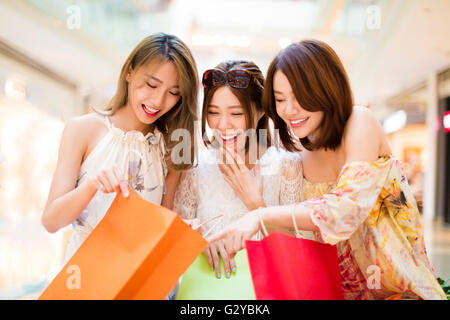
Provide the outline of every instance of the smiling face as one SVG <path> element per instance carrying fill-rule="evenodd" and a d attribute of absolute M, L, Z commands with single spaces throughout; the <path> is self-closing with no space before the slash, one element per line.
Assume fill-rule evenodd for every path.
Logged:
<path fill-rule="evenodd" d="M 180 98 L 179 77 L 174 63 L 167 61 L 155 67 L 155 64 L 147 64 L 140 67 L 136 70 L 131 70 L 127 75 L 126 79 L 128 83 L 128 106 L 131 107 L 138 120 L 145 124 L 152 124 L 176 105 Z"/>
<path fill-rule="evenodd" d="M 291 129 L 295 136 L 301 139 L 307 137 L 311 138 L 318 130 L 323 117 L 323 112 L 321 111 L 311 112 L 306 110 L 301 107 L 296 98 L 288 79 L 284 73 L 279 70 L 277 70 L 274 75 L 273 82 L 273 89 L 277 113 Z"/>
<path fill-rule="evenodd" d="M 238 150 L 245 148 L 247 124 L 246 120 L 245 111 L 237 97 L 232 92 L 229 87 L 224 86 L 219 88 L 215 91 L 207 109 L 207 121 L 210 128 L 212 129 L 214 137 L 222 146 L 233 147 Z"/>

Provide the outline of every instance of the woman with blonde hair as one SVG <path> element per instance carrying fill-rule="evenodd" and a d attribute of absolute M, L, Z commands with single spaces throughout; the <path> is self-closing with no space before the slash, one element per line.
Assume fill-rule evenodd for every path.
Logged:
<path fill-rule="evenodd" d="M 198 80 L 195 62 L 189 49 L 181 40 L 174 36 L 160 33 L 145 38 L 132 52 L 126 61 L 120 73 L 117 91 L 106 110 L 74 118 L 67 123 L 62 136 L 58 160 L 46 206 L 42 218 L 42 223 L 47 230 L 52 233 L 72 223 L 74 229 L 64 259 L 64 264 L 68 261 L 104 216 L 112 202 L 117 192 L 122 192 L 126 198 L 129 194 L 129 186 L 147 200 L 157 204 L 165 204 L 165 198 L 172 198 L 175 188 L 173 181 L 169 181 L 170 174 L 176 170 L 189 168 L 194 156 L 193 151 L 189 155 L 191 163 L 174 163 L 170 155 L 173 145 L 170 136 L 175 129 L 181 128 L 193 133 L 197 102 Z"/>

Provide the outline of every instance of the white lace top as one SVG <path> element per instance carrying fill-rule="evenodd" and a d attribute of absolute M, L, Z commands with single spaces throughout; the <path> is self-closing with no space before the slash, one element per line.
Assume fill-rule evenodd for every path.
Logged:
<path fill-rule="evenodd" d="M 131 131 L 125 132 L 111 123 L 108 117 L 104 117 L 109 130 L 101 139 L 82 164 L 80 170 L 77 185 L 81 184 L 90 176 L 95 176 L 104 168 L 108 168 L 115 164 L 128 173 L 129 187 L 136 191 L 145 199 L 157 204 L 161 203 L 165 187 L 166 168 L 164 160 L 165 150 L 164 140 L 161 133 L 156 129 L 154 133 L 149 132 L 145 137 L 140 131 Z M 117 193 L 104 193 L 99 190 L 78 218 L 72 223 L 74 230 L 68 244 L 64 260 L 64 265 L 71 258 L 91 232 L 103 218 L 115 197 Z"/>
<path fill-rule="evenodd" d="M 203 234 L 213 228 L 209 234 L 217 233 L 249 211 L 230 186 L 224 179 L 216 160 L 216 152 L 213 148 L 200 153 L 198 166 L 183 173 L 175 194 L 174 209 L 183 219 L 199 218 L 201 222 L 223 213 L 224 217 L 219 221 L 215 220 L 205 224 L 202 228 Z M 270 147 L 259 160 L 263 182 L 263 198 L 267 206 L 273 206 L 300 202 L 300 189 L 302 180 L 301 167 L 301 159 L 299 153 L 293 153 L 274 147 Z"/>

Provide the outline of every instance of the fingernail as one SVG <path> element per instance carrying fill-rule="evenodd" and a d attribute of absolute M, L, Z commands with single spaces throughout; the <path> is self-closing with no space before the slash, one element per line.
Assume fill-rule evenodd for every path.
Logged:
<path fill-rule="evenodd" d="M 236 272 L 236 267 L 233 267 L 232 270 L 235 274 Z"/>
<path fill-rule="evenodd" d="M 129 192 L 127 188 L 124 193 L 124 196 L 127 197 L 129 196 Z"/>
<path fill-rule="evenodd" d="M 221 274 L 219 272 L 217 275 L 218 280 L 219 279 L 221 278 Z"/>
<path fill-rule="evenodd" d="M 230 278 L 231 274 L 230 276 L 230 272 L 228 272 L 226 276 L 228 277 L 226 278 Z"/>
<path fill-rule="evenodd" d="M 211 267 L 211 271 L 214 271 L 214 269 L 215 268 Z"/>

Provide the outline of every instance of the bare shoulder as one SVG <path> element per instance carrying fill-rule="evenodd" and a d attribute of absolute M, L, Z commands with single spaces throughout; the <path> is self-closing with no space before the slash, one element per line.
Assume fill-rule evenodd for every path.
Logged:
<path fill-rule="evenodd" d="M 72 118 L 67 122 L 66 126 L 72 129 L 75 129 L 86 132 L 86 134 L 91 134 L 96 131 L 103 129 L 100 127 L 104 127 L 106 130 L 106 124 L 104 116 L 95 113 L 91 113 Z"/>
<path fill-rule="evenodd" d="M 383 143 L 384 135 L 382 128 L 372 111 L 368 108 L 355 106 L 349 119 L 344 133 L 343 142 L 347 160 L 375 161 L 378 158 L 379 152 Z"/>
<path fill-rule="evenodd" d="M 86 138 L 87 139 L 93 139 L 100 134 L 101 134 L 107 130 L 107 126 L 103 115 L 95 114 L 88 114 L 80 116 L 75 117 L 69 120 L 66 124 L 66 130 L 76 134 L 80 139 Z"/>
<path fill-rule="evenodd" d="M 87 115 L 78 116 L 70 119 L 66 124 L 61 142 L 62 146 L 69 144 L 72 151 L 81 151 L 82 157 L 87 152 L 93 147 L 91 146 L 96 144 L 98 137 L 108 130 L 103 116 L 96 114 L 85 114 Z"/>

